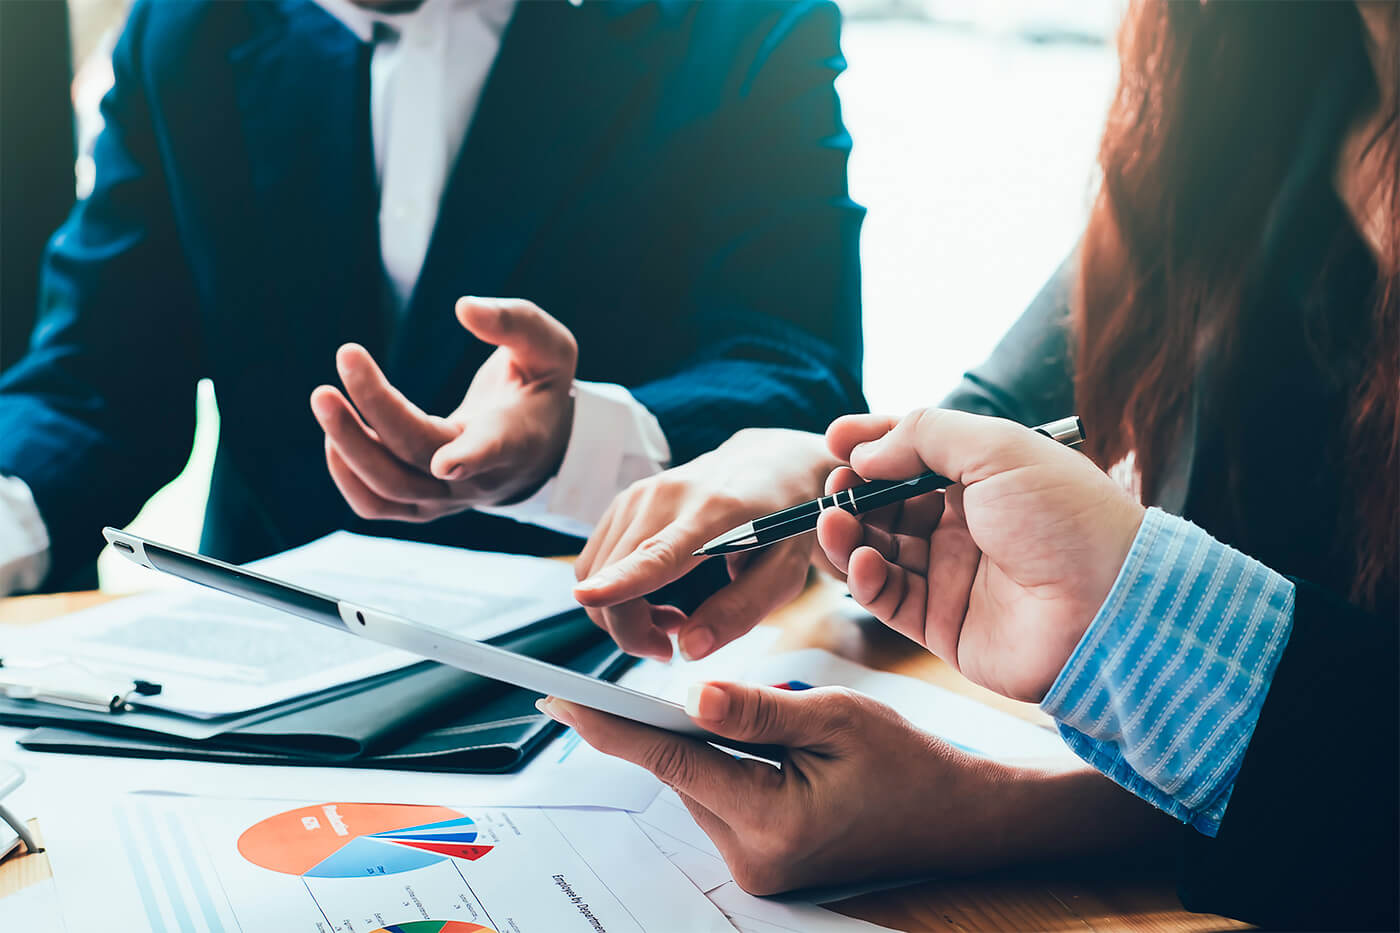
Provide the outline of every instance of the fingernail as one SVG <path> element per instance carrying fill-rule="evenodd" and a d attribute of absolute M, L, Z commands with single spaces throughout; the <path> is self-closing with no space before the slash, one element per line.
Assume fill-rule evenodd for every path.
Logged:
<path fill-rule="evenodd" d="M 718 687 L 703 683 L 697 683 L 690 686 L 687 695 L 685 706 L 687 714 L 693 718 L 715 722 L 721 721 L 727 716 L 729 709 L 729 699 L 727 693 Z"/>
<path fill-rule="evenodd" d="M 692 661 L 702 658 L 713 649 L 715 642 L 715 637 L 712 631 L 706 626 L 697 626 L 684 633 L 679 640 L 679 645 L 682 656 L 687 660 Z"/>
<path fill-rule="evenodd" d="M 561 703 L 551 697 L 538 699 L 535 705 L 539 711 L 554 720 L 570 727 L 574 726 L 573 719 Z"/>
<path fill-rule="evenodd" d="M 595 589 L 606 585 L 614 581 L 617 577 L 617 573 L 610 568 L 598 572 L 588 577 L 576 586 L 581 589 Z"/>
<path fill-rule="evenodd" d="M 869 448 L 870 444 L 869 442 L 861 442 L 853 447 L 850 456 L 853 461 L 858 453 Z"/>
<path fill-rule="evenodd" d="M 458 480 L 464 477 L 466 471 L 464 466 L 457 466 L 448 471 L 444 478 L 448 480 Z"/>

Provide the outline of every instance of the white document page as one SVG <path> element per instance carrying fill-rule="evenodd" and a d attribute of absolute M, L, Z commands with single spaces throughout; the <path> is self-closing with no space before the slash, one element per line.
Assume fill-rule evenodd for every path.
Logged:
<path fill-rule="evenodd" d="M 707 894 L 723 884 L 732 881 L 732 876 L 717 848 L 696 822 L 675 791 L 665 787 L 656 796 L 651 805 L 644 811 L 633 814 L 633 819 L 663 854 L 685 874 L 698 889 Z"/>
<path fill-rule="evenodd" d="M 736 883 L 731 881 L 709 892 L 707 896 L 725 915 L 740 933 L 876 933 L 890 930 L 885 927 L 847 916 L 811 903 L 756 897 L 745 892 Z"/>
<path fill-rule="evenodd" d="M 716 904 L 742 933 L 779 933 L 784 930 L 814 933 L 821 931 L 872 931 L 886 929 L 824 908 L 820 904 L 891 886 L 887 883 L 862 886 L 862 890 L 815 890 L 803 892 L 801 897 L 760 898 L 748 894 L 735 883 L 718 850 L 696 823 L 675 792 L 668 788 L 662 790 L 647 810 L 631 814 L 634 821 L 664 855 Z"/>
<path fill-rule="evenodd" d="M 180 931 L 278 931 L 284 933 L 640 933 L 717 933 L 733 929 L 721 913 L 662 856 L 623 812 L 603 810 L 494 809 L 472 806 L 414 806 L 380 803 L 175 799 L 137 795 L 95 802 L 82 819 L 62 819 L 52 832 L 51 852 L 69 929 Z"/>
<path fill-rule="evenodd" d="M 423 661 L 418 656 L 339 633 L 301 618 L 191 584 L 138 596 L 13 631 L 0 632 L 0 658 L 21 664 L 37 680 L 142 679 L 162 684 L 160 695 L 140 700 L 147 706 L 206 718 L 247 711 Z M 575 607 L 573 569 L 560 561 L 474 551 L 338 532 L 304 546 L 249 565 L 259 571 L 338 599 L 349 599 L 475 638 L 489 638 Z"/>
<path fill-rule="evenodd" d="M 47 879 L 30 884 L 16 892 L 0 898 L 0 928 L 27 933 L 67 933 L 63 923 L 54 878 Z"/>

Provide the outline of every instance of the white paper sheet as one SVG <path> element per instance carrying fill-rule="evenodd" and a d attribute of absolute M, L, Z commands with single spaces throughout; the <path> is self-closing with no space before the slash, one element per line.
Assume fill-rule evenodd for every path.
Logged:
<path fill-rule="evenodd" d="M 718 850 L 696 823 L 676 793 L 668 788 L 659 792 L 651 806 L 642 812 L 633 814 L 634 821 L 664 855 L 683 872 L 700 891 L 707 893 L 732 879 L 730 872 Z"/>
<path fill-rule="evenodd" d="M 706 895 L 725 915 L 740 933 L 863 933 L 873 933 L 890 929 L 869 922 L 846 916 L 813 904 L 756 897 L 745 892 L 735 883 L 731 881 L 711 891 Z"/>
<path fill-rule="evenodd" d="M 22 933 L 65 933 L 66 929 L 62 919 L 54 878 L 49 878 L 29 885 L 10 895 L 0 898 L 0 929 Z"/>
<path fill-rule="evenodd" d="M 37 675 L 64 682 L 92 677 L 150 680 L 164 686 L 160 695 L 141 701 L 150 707 L 209 717 L 247 711 L 422 661 L 418 656 L 347 636 L 290 615 L 187 583 L 177 589 L 135 596 L 37 625 L 0 631 L 0 657 L 48 663 Z M 338 532 L 312 543 L 250 565 L 260 571 L 336 598 L 353 600 L 477 638 L 489 638 L 574 607 L 572 568 L 558 561 L 474 551 Z"/>
<path fill-rule="evenodd" d="M 135 795 L 97 809 L 89 817 L 59 819 L 51 830 L 55 870 L 61 892 L 82 892 L 82 897 L 64 897 L 64 918 L 73 929 L 180 931 L 228 930 L 326 933 L 382 931 L 421 921 L 452 921 L 443 933 L 514 931 L 521 933 L 617 932 L 714 933 L 731 929 L 721 913 L 648 843 L 626 814 L 604 810 L 493 809 L 477 805 L 417 806 L 330 801 L 255 801 L 208 798 L 178 799 Z"/>
<path fill-rule="evenodd" d="M 889 887 L 899 887 L 918 879 L 911 879 L 807 889 L 796 895 L 784 895 L 777 899 L 752 897 L 737 887 L 719 851 L 700 828 L 675 792 L 668 788 L 662 790 L 647 811 L 631 814 L 635 822 L 657 847 L 697 888 L 728 908 L 726 913 L 738 928 L 754 932 L 787 929 L 782 924 L 797 924 L 792 929 L 877 929 L 871 925 L 826 911 L 812 913 L 817 906 Z"/>

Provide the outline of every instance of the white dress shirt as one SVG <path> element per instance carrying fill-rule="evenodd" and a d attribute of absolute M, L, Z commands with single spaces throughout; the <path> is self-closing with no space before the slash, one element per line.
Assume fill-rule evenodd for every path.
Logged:
<path fill-rule="evenodd" d="M 390 14 L 363 8 L 345 0 L 315 0 L 363 41 L 375 43 L 371 61 L 371 123 L 380 196 L 379 233 L 386 284 L 397 313 L 406 307 L 422 265 L 437 218 L 439 203 L 512 13 L 515 0 L 428 0 L 411 12 Z M 616 493 L 631 483 L 663 470 L 670 462 L 669 446 L 656 418 L 622 386 L 577 381 L 573 426 L 559 473 L 528 499 L 516 504 L 481 510 L 580 536 L 587 536 Z M 49 565 L 49 536 L 27 485 L 15 477 L 0 477 L 0 593 L 33 589 L 44 579 Z"/>

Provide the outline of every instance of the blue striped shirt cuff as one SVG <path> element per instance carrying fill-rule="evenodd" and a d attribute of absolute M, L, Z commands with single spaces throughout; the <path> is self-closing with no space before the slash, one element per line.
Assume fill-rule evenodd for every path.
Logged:
<path fill-rule="evenodd" d="M 1291 631 L 1295 587 L 1290 581 L 1182 519 L 1152 507 L 1148 511 L 1110 593 L 1042 702 L 1042 709 L 1058 721 L 1062 736 L 1077 755 L 1120 785 L 1206 835 L 1215 836 L 1274 673 Z"/>

